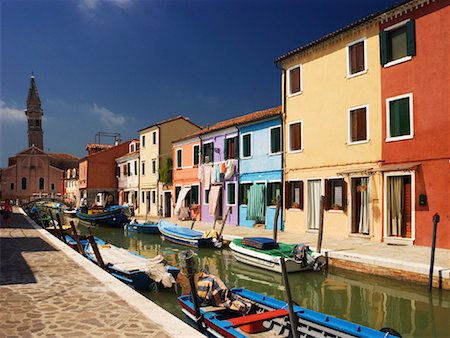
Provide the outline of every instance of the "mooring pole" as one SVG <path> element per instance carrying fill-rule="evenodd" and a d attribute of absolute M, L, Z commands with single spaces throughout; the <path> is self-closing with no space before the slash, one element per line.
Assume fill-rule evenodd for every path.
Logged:
<path fill-rule="evenodd" d="M 433 225 L 432 246 L 431 251 L 430 268 L 429 273 L 428 290 L 431 291 L 432 289 L 433 277 L 434 263 L 435 255 L 436 241 L 437 229 L 437 225 L 440 221 L 440 217 L 438 213 L 434 213 L 436 214 L 433 217 Z"/>
<path fill-rule="evenodd" d="M 48 208 L 48 213 L 50 217 L 52 225 L 53 225 L 55 232 L 54 236 L 59 237 L 62 235 L 59 236 L 57 235 L 59 230 L 55 222 L 55 220 L 53 216 L 52 212 L 50 208 Z M 62 241 L 62 238 L 61 239 Z"/>
<path fill-rule="evenodd" d="M 324 210 L 325 196 L 322 195 L 320 199 L 320 209 L 319 224 L 318 239 L 317 250 L 316 248 L 318 254 L 319 253 L 321 252 L 321 248 L 323 236 L 323 232 L 324 214 Z"/>
<path fill-rule="evenodd" d="M 95 256 L 97 260 L 97 263 L 101 268 L 106 270 L 106 267 L 102 258 L 96 242 L 93 235 L 88 235 L 87 238 L 93 250 Z"/>
<path fill-rule="evenodd" d="M 65 237 L 65 233 L 63 229 L 62 221 L 58 213 L 55 214 L 55 215 L 57 219 L 58 225 L 60 232 L 62 241 L 66 244 L 67 244 L 66 238 Z"/>
<path fill-rule="evenodd" d="M 280 262 L 284 284 L 285 289 L 287 298 L 288 305 L 291 330 L 292 337 L 294 338 L 298 338 L 298 334 L 297 330 L 298 322 L 297 317 L 294 311 L 293 307 L 293 303 L 290 289 L 287 270 L 286 268 L 285 259 L 282 257 L 280 257 Z"/>
<path fill-rule="evenodd" d="M 277 228 L 278 224 L 278 220 L 281 206 L 281 195 L 279 195 L 277 201 L 276 211 L 275 213 L 273 229 L 273 240 L 276 241 L 277 241 L 277 233 L 278 229 Z"/>
<path fill-rule="evenodd" d="M 76 241 L 79 253 L 83 255 L 84 257 L 84 249 L 82 245 L 79 237 L 77 231 L 76 227 L 73 221 L 71 219 L 70 223 L 74 240 Z"/>
<path fill-rule="evenodd" d="M 228 217 L 231 211 L 231 207 L 228 207 L 225 217 L 222 222 L 221 228 L 218 236 L 219 240 L 222 238 L 222 235 L 226 221 L 226 220 Z"/>

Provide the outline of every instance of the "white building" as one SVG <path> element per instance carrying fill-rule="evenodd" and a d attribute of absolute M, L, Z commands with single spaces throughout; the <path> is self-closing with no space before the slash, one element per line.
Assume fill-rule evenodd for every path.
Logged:
<path fill-rule="evenodd" d="M 66 201 L 74 206 L 79 207 L 80 201 L 80 195 L 78 181 L 79 177 L 78 172 L 78 168 L 72 168 L 66 170 L 64 180 L 64 197 Z"/>
<path fill-rule="evenodd" d="M 139 206 L 138 194 L 139 188 L 139 153 L 140 145 L 139 140 L 132 140 L 129 145 L 129 150 L 127 154 L 116 159 L 117 167 L 117 173 L 119 197 L 118 201 L 120 205 L 129 205 L 132 210 L 138 210 Z"/>

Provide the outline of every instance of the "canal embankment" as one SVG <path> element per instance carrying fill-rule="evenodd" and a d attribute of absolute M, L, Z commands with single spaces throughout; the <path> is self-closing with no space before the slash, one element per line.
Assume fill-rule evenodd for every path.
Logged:
<path fill-rule="evenodd" d="M 0 233 L 0 336 L 14 336 L 29 337 L 33 336 L 96 337 L 134 337 L 143 336 L 166 337 L 201 337 L 201 334 L 184 322 L 107 273 L 83 257 L 45 230 L 39 227 L 25 215 L 16 210 L 8 224 L 1 223 Z"/>
<path fill-rule="evenodd" d="M 431 248 L 422 246 L 407 246 L 393 245 L 372 241 L 368 238 L 356 237 L 341 238 L 328 235 L 325 227 L 322 243 L 322 251 L 326 257 L 329 265 L 358 272 L 426 284 L 428 280 L 430 266 Z M 433 276 L 433 287 L 450 290 L 450 249 L 436 249 Z M 240 238 L 249 236 L 262 237 L 272 237 L 273 231 L 262 228 L 252 228 L 241 226 L 233 226 L 225 225 L 223 232 L 224 239 L 230 241 L 235 238 Z M 315 249 L 317 242 L 317 233 L 312 232 L 300 235 L 292 232 L 282 231 L 277 235 L 278 241 L 288 243 L 304 243 Z M 213 224 L 206 222 L 195 222 L 194 228 L 203 231 L 212 229 Z M 193 221 L 176 221 L 180 226 L 191 227 Z M 151 221 L 157 222 L 158 218 L 150 218 Z M 220 224 L 216 225 L 216 230 L 220 231 Z M 137 220 L 143 221 L 138 216 Z"/>

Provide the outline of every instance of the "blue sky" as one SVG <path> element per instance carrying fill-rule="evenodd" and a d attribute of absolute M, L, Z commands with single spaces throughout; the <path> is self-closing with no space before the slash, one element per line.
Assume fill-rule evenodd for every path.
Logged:
<path fill-rule="evenodd" d="M 365 1 L 361 0 L 258 0 L 247 1 L 221 0 L 202 1 L 90 0 L 0 0 L 1 29 L 0 92 L 0 166 L 7 166 L 7 158 L 28 146 L 24 109 L 31 72 L 35 74 L 44 112 L 44 148 L 53 152 L 67 152 L 80 157 L 85 156 L 85 143 L 94 142 L 96 131 L 121 132 L 123 140 L 138 137 L 137 130 L 158 121 L 178 115 L 189 116 L 194 123 L 204 125 L 280 104 L 280 72 L 274 65 L 275 58 L 371 13 L 398 2 L 394 0 Z"/>

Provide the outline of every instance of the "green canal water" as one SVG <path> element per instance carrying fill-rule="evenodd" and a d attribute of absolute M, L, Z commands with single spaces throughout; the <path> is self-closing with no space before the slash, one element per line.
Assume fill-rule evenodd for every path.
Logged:
<path fill-rule="evenodd" d="M 388 327 L 394 328 L 405 337 L 450 337 L 450 291 L 434 290 L 430 296 L 426 286 L 413 283 L 372 276 L 346 270 L 330 267 L 320 272 L 302 272 L 289 275 L 292 294 L 296 303 L 304 307 L 377 329 Z M 200 266 L 205 268 L 211 273 L 220 277 L 228 287 L 243 287 L 275 298 L 286 300 L 281 275 L 237 262 L 228 248 L 222 250 L 209 249 L 193 250 L 198 254 Z M 151 258 L 159 253 L 163 254 L 170 265 L 178 266 L 178 253 L 188 248 L 162 240 L 156 235 L 138 234 L 114 228 L 91 228 L 91 232 L 114 245 L 125 248 Z M 143 292 L 144 295 L 168 311 L 179 317 L 184 318 L 176 299 L 182 292 L 181 288 Z M 89 233 L 88 228 L 79 225 L 80 233 Z"/>

